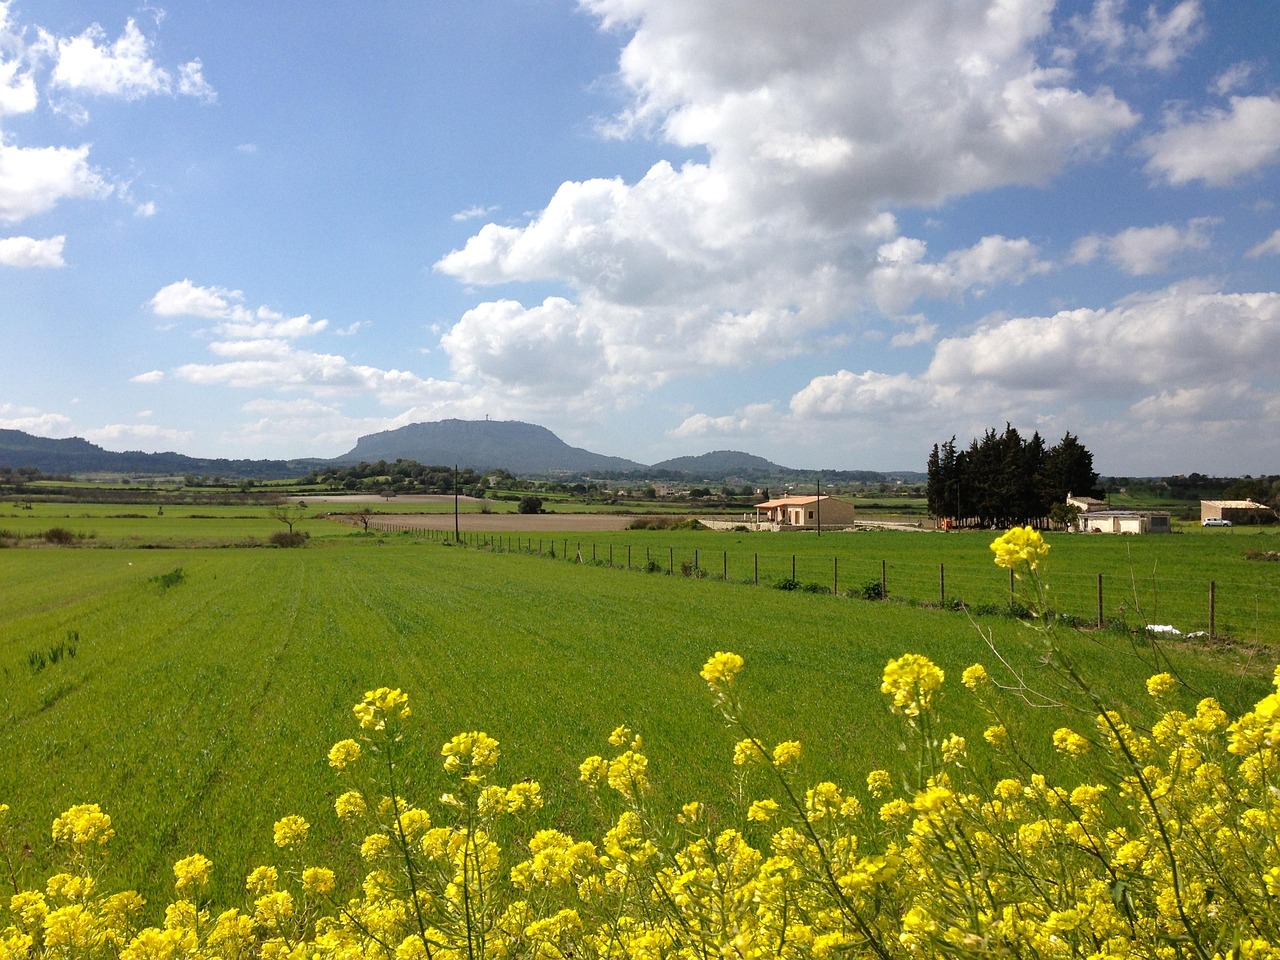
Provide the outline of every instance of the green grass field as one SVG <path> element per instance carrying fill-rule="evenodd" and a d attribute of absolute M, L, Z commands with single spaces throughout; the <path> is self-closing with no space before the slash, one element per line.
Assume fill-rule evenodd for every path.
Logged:
<path fill-rule="evenodd" d="M 760 555 L 762 581 L 788 574 L 794 553 L 801 581 L 828 575 L 835 554 L 851 585 L 878 574 L 887 555 L 891 594 L 928 581 L 940 562 L 956 570 L 958 596 L 1007 594 L 1007 581 L 990 560 L 987 536 L 892 534 L 809 537 L 641 531 L 560 539 L 615 554 L 671 551 L 676 567 L 696 549 L 701 567 L 717 574 L 726 550 L 734 557 L 729 582 L 613 569 L 527 554 L 456 545 L 409 535 L 361 536 L 340 525 L 306 521 L 313 538 L 304 550 L 123 546 L 154 533 L 153 520 L 75 512 L 63 516 L 17 517 L 23 523 L 91 526 L 114 549 L 27 547 L 0 550 L 0 794 L 40 870 L 50 818 L 75 802 L 101 802 L 116 821 L 119 880 L 158 899 L 169 883 L 171 862 L 193 851 L 205 852 L 218 866 L 219 900 L 231 901 L 245 871 L 271 855 L 271 822 L 298 811 L 315 824 L 320 844 L 335 828 L 329 805 L 340 788 L 324 757 L 331 742 L 354 733 L 350 707 L 370 686 L 401 686 L 412 696 L 418 733 L 406 763 L 414 797 L 428 801 L 446 786 L 438 766 L 438 745 L 458 731 L 482 728 L 503 742 L 505 779 L 537 778 L 550 798 L 543 820 L 577 832 L 588 827 L 576 767 L 622 722 L 644 733 L 665 809 L 694 797 L 728 808 L 739 804 L 729 761 L 732 738 L 717 720 L 697 671 L 710 652 L 732 648 L 748 658 L 743 681 L 751 713 L 766 739 L 800 738 L 806 747 L 802 776 L 857 784 L 872 766 L 902 767 L 901 729 L 877 689 L 885 661 L 910 650 L 931 656 L 948 671 L 947 726 L 977 740 L 987 721 L 957 684 L 960 669 L 975 660 L 993 661 L 976 626 L 989 630 L 1004 653 L 1047 685 L 1034 636 L 1015 621 L 897 604 L 745 586 L 752 551 Z M 1126 543 L 1110 538 L 1055 538 L 1053 583 L 1068 584 L 1104 564 L 1160 573 L 1160 604 L 1171 603 L 1183 575 L 1275 588 L 1275 564 L 1238 560 L 1245 537 L 1185 537 Z M 1186 702 L 1212 694 L 1237 713 L 1266 691 L 1273 657 L 1255 645 L 1206 650 L 1187 645 L 1172 651 L 1191 686 Z M 1104 691 L 1121 703 L 1141 703 L 1154 652 L 1113 632 L 1093 636 L 1069 632 L 1065 640 Z M 218 522 L 165 509 L 174 544 L 264 539 L 280 524 L 231 511 Z M 1054 711 L 1023 711 L 1043 763 L 1052 765 L 1047 733 L 1077 718 Z M 62 646 L 61 658 L 36 670 L 30 658 Z"/>

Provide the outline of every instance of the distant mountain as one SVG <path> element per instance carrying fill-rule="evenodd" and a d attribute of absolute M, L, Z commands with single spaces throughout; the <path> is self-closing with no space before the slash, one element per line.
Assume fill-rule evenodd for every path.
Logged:
<path fill-rule="evenodd" d="M 468 421 L 455 419 L 415 424 L 362 437 L 349 453 L 332 459 L 242 460 L 195 458 L 175 453 L 111 452 L 82 438 L 54 439 L 39 437 L 21 431 L 0 429 L 0 468 L 34 468 L 45 474 L 85 474 L 100 473 L 142 476 L 216 476 L 228 479 L 286 479 L 302 477 L 318 469 L 361 462 L 412 460 L 424 465 L 465 466 L 480 471 L 504 469 L 518 476 L 536 477 L 562 474 L 598 476 L 622 475 L 640 479 L 667 479 L 700 482 L 731 480 L 774 482 L 780 478 L 808 482 L 819 476 L 823 482 L 923 482 L 926 474 L 909 471 L 816 471 L 787 468 L 746 452 L 722 450 L 701 455 L 675 458 L 650 466 L 569 446 L 545 427 L 514 421 Z"/>
<path fill-rule="evenodd" d="M 723 479 L 729 477 L 748 479 L 797 472 L 760 457 L 739 451 L 721 450 L 697 456 L 688 456 L 669 459 L 653 465 L 654 471 L 667 471 L 684 473 L 695 479 Z"/>
<path fill-rule="evenodd" d="M 304 475 L 325 462 L 314 459 L 282 461 L 270 460 L 235 460 L 195 458 L 175 453 L 112 452 L 81 438 L 50 439 L 34 436 L 21 431 L 0 429 L 0 467 L 20 468 L 32 467 L 46 474 L 71 474 L 104 473 L 135 475 L 187 476 L 220 476 L 225 478 L 284 479 Z"/>
<path fill-rule="evenodd" d="M 646 466 L 627 459 L 602 455 L 567 445 L 546 427 L 515 421 L 472 421 L 452 419 L 415 424 L 361 437 L 350 452 L 333 460 L 337 464 L 403 459 L 416 461 L 425 465 L 456 465 L 482 471 L 502 468 L 515 475 L 583 474 L 637 471 L 647 470 Z"/>

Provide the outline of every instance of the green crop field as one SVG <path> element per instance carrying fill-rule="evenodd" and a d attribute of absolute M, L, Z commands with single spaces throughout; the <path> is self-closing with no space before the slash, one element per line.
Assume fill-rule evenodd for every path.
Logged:
<path fill-rule="evenodd" d="M 429 801 L 445 788 L 438 746 L 459 730 L 484 729 L 504 745 L 503 778 L 538 778 L 550 801 L 540 816 L 550 825 L 584 831 L 588 806 L 576 770 L 584 756 L 606 752 L 609 731 L 626 722 L 645 736 L 662 810 L 694 798 L 736 810 L 742 802 L 729 761 L 733 737 L 718 722 L 697 671 L 710 652 L 731 648 L 748 658 L 743 683 L 750 714 L 766 739 L 804 741 L 803 780 L 826 777 L 854 786 L 874 766 L 902 769 L 901 728 L 877 690 L 885 661 L 908 651 L 929 655 L 948 671 L 947 726 L 977 741 L 987 720 L 956 681 L 968 662 L 995 662 L 979 631 L 987 631 L 1010 661 L 1050 688 L 1056 680 L 1039 667 L 1036 635 L 1009 618 L 747 586 L 757 556 L 763 584 L 788 575 L 793 554 L 800 581 L 828 578 L 835 560 L 850 586 L 877 576 L 886 557 L 891 594 L 937 589 L 937 565 L 946 564 L 960 597 L 1007 599 L 1008 581 L 991 562 L 987 536 L 903 534 L 783 536 L 646 531 L 557 537 L 557 557 L 512 551 L 491 533 L 464 547 L 422 535 L 362 536 L 341 525 L 308 519 L 311 543 L 296 551 L 226 546 L 242 538 L 264 539 L 281 525 L 241 508 L 211 521 L 208 509 L 141 519 L 49 505 L 40 516 L 0 518 L 0 528 L 66 526 L 96 531 L 78 547 L 24 546 L 0 550 L 0 793 L 39 872 L 50 818 L 73 803 L 100 802 L 116 820 L 118 880 L 158 899 L 168 887 L 172 860 L 199 850 L 218 864 L 219 899 L 230 900 L 246 871 L 271 855 L 271 823 L 290 811 L 312 820 L 321 844 L 336 830 L 329 806 L 340 788 L 324 757 L 329 745 L 355 731 L 349 707 L 371 686 L 399 686 L 412 697 L 417 734 L 404 764 L 413 798 Z M 1182 536 L 1129 542 L 1101 537 L 1055 537 L 1051 578 L 1056 586 L 1130 568 L 1137 582 L 1157 574 L 1160 610 L 1211 576 L 1274 596 L 1276 564 L 1242 559 L 1247 537 Z M 1167 649 L 1189 684 L 1185 702 L 1213 694 L 1234 714 L 1267 691 L 1273 657 L 1266 646 L 1179 646 Z M 1068 630 L 1063 639 L 1107 695 L 1122 703 L 1144 703 L 1143 679 L 1158 668 L 1157 651 L 1114 630 L 1093 636 Z M 642 553 L 686 563 L 718 575 L 727 551 L 734 565 L 729 577 L 666 576 L 622 568 L 627 546 L 636 569 Z M 1041 762 L 1052 765 L 1047 733 L 1076 716 L 1023 710 Z M 573 558 L 594 548 L 597 565 L 564 560 L 565 543 Z M 602 566 L 611 544 L 615 567 Z"/>

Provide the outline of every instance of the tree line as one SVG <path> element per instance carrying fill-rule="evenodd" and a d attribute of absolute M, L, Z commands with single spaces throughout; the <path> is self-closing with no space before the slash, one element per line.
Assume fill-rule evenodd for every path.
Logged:
<path fill-rule="evenodd" d="M 1068 517 L 1067 495 L 1103 498 L 1091 452 L 1069 431 L 1057 445 L 1048 448 L 1037 431 L 1027 441 L 1008 423 L 1003 434 L 989 428 L 980 441 L 975 438 L 966 450 L 957 449 L 956 438 L 934 445 L 928 460 L 926 494 L 929 513 L 938 518 L 953 518 L 958 524 L 1007 527 L 1016 524 L 1042 525 L 1047 518 L 1060 522 Z"/>

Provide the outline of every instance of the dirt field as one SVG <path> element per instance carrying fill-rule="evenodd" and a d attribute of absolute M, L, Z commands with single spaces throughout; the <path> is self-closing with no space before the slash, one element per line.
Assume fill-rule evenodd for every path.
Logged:
<path fill-rule="evenodd" d="M 629 516 L 590 514 L 490 514 L 464 513 L 459 516 L 459 527 L 462 532 L 496 532 L 535 533 L 613 531 L 625 530 L 637 517 Z M 454 515 L 440 514 L 378 515 L 370 520 L 370 529 L 395 530 L 416 529 L 454 531 Z"/>

